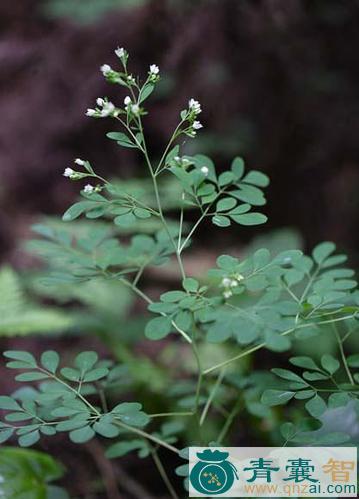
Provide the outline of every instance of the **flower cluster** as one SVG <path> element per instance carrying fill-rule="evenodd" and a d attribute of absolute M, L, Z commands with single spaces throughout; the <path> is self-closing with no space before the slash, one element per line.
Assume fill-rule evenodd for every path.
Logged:
<path fill-rule="evenodd" d="M 197 117 L 202 111 L 200 103 L 196 99 L 191 98 L 188 103 L 188 109 L 186 112 L 186 118 L 189 123 L 189 127 L 184 131 L 187 135 L 191 137 L 195 137 L 199 129 L 204 128 L 200 121 L 196 119 Z"/>
<path fill-rule="evenodd" d="M 88 176 L 88 175 L 89 174 L 76 171 L 69 167 L 66 167 L 64 171 L 63 176 L 64 176 L 72 180 L 78 180 Z M 78 158 L 73 162 L 77 165 L 81 166 L 85 166 L 86 162 L 83 160 L 79 158 Z"/>
<path fill-rule="evenodd" d="M 240 274 L 234 274 L 236 275 L 225 277 L 223 278 L 221 282 L 220 286 L 224 288 L 223 295 L 224 298 L 226 299 L 230 298 L 233 294 L 233 292 L 234 288 L 238 287 L 239 283 L 244 279 L 244 276 Z"/>
<path fill-rule="evenodd" d="M 121 61 L 124 67 L 126 67 L 127 62 L 129 54 L 128 53 L 124 48 L 119 48 L 119 47 L 114 51 L 116 55 Z"/>
<path fill-rule="evenodd" d="M 149 78 L 151 82 L 155 82 L 159 80 L 159 68 L 156 64 L 152 64 L 151 66 L 150 64 L 149 73 L 148 71 Z"/>
<path fill-rule="evenodd" d="M 113 103 L 109 101 L 108 100 L 107 98 L 103 98 L 99 97 L 96 101 L 97 107 L 94 109 L 89 108 L 86 112 L 86 115 L 91 117 L 102 118 L 112 116 L 116 116 L 118 113 L 118 111 Z"/>
<path fill-rule="evenodd" d="M 137 103 L 133 102 L 130 96 L 126 96 L 124 100 L 125 107 L 125 111 L 126 109 L 127 113 L 131 113 L 136 116 L 137 116 L 140 114 L 141 110 L 140 106 Z"/>

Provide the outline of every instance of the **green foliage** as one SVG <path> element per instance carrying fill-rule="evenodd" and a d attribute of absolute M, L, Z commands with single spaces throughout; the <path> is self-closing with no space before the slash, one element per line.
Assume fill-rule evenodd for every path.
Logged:
<path fill-rule="evenodd" d="M 142 411 L 142 404 L 126 402 L 118 404 L 110 410 L 93 405 L 86 397 L 109 389 L 113 381 L 117 382 L 117 376 L 112 376 L 119 368 L 110 361 L 99 361 L 97 353 L 92 351 L 82 352 L 76 356 L 72 367 L 61 367 L 59 354 L 54 351 L 47 351 L 42 354 L 39 363 L 30 353 L 22 351 L 5 351 L 4 355 L 8 360 L 7 368 L 25 371 L 17 375 L 15 379 L 21 382 L 38 381 L 38 387 L 29 391 L 18 391 L 12 397 L 0 396 L 0 409 L 8 411 L 4 422 L 0 423 L 0 441 L 4 442 L 15 434 L 21 447 L 34 445 L 42 435 L 54 435 L 58 432 L 68 432 L 71 440 L 76 443 L 83 443 L 93 438 L 96 434 L 109 438 L 117 437 L 121 430 L 134 431 L 132 427 L 139 428 L 146 426 L 149 422 L 149 416 Z"/>
<path fill-rule="evenodd" d="M 65 490 L 50 483 L 62 477 L 64 473 L 64 468 L 50 456 L 44 453 L 32 450 L 9 447 L 0 447 L 0 472 L 1 480 L 0 489 L 1 495 L 7 499 L 17 499 L 21 498 L 32 499 L 68 499 L 69 497 Z"/>
<path fill-rule="evenodd" d="M 0 271 L 0 291 L 2 299 L 0 305 L 0 336 L 26 335 L 34 333 L 48 333 L 55 332 L 67 329 L 71 324 L 71 319 L 64 313 L 56 309 L 49 307 L 41 307 L 32 303 L 25 294 L 18 277 L 14 271 L 8 267 L 3 267 Z"/>
<path fill-rule="evenodd" d="M 156 363 L 127 350 L 113 338 L 112 345 L 127 366 L 100 359 L 95 352 L 80 352 L 71 365 L 64 365 L 56 351 L 45 351 L 38 360 L 30 352 L 16 351 L 5 352 L 9 368 L 22 371 L 15 377 L 18 382 L 35 384 L 0 398 L 0 409 L 7 412 L 0 426 L 0 442 L 16 436 L 20 447 L 35 445 L 41 437 L 66 431 L 73 443 L 81 444 L 95 437 L 112 440 L 106 451 L 107 458 L 117 458 L 135 450 L 140 458 L 152 456 L 167 486 L 171 480 L 164 476 L 157 452 L 159 445 L 186 459 L 190 444 L 219 445 L 225 442 L 232 423 L 239 413 L 244 418 L 264 419 L 274 444 L 334 444 L 352 441 L 349 432 L 325 431 L 322 427 L 323 416 L 334 409 L 350 407 L 358 413 L 359 355 L 346 356 L 346 340 L 358 330 L 359 293 L 353 270 L 345 266 L 346 256 L 337 253 L 333 242 L 322 242 L 308 255 L 290 245 L 277 251 L 274 244 L 259 244 L 244 256 L 221 255 L 203 281 L 187 274 L 182 254 L 189 249 L 200 224 L 210 221 L 218 232 L 234 223 L 243 226 L 263 224 L 267 219 L 262 210 L 266 202 L 263 191 L 270 182 L 264 173 L 247 169 L 242 158 L 236 157 L 227 171 L 220 171 L 209 157 L 199 154 L 191 156 L 182 153 L 184 141 L 194 137 L 202 126 L 198 119 L 202 106 L 192 98 L 180 113 L 180 119 L 159 161 L 154 164 L 148 148 L 141 118 L 147 114 L 147 101 L 160 79 L 158 66 L 152 65 L 143 84 L 128 71 L 128 52 L 118 48 L 119 69 L 104 65 L 101 69 L 107 81 L 126 89 L 125 106 L 118 107 L 106 98 L 96 99 L 97 108 L 87 110 L 87 115 L 97 119 L 110 118 L 114 124 L 106 136 L 119 146 L 133 149 L 142 154 L 150 179 L 138 182 L 109 181 L 98 174 L 88 160 L 76 159 L 80 172 L 67 167 L 64 174 L 72 181 L 91 180 L 81 192 L 82 199 L 65 211 L 62 224 L 37 224 L 34 229 L 38 236 L 27 247 L 47 259 L 51 271 L 40 286 L 48 286 L 48 295 L 64 301 L 77 300 L 97 310 L 97 326 L 111 315 L 115 329 L 125 321 L 124 309 L 131 301 L 128 292 L 144 300 L 151 315 L 143 333 L 147 341 L 162 340 L 172 333 L 182 342 L 161 341 L 157 347 L 167 374 Z M 311 345 L 311 338 L 317 335 L 326 346 L 329 334 L 337 350 L 327 351 L 318 358 L 314 355 L 297 355 L 290 358 L 291 368 L 274 368 L 271 373 L 251 371 L 250 355 L 265 348 L 275 352 L 287 351 L 297 344 Z M 161 379 L 156 393 L 164 393 L 171 412 L 148 414 L 139 402 L 134 402 L 118 388 L 134 380 L 150 385 L 156 377 Z M 143 274 L 165 264 L 178 267 L 182 282 L 153 299 L 142 287 Z M 187 464 L 175 469 L 179 476 L 188 476 Z M 181 450 L 174 445 L 180 436 L 186 448 Z M 173 348 L 173 356 L 166 358 L 168 345 Z M 282 424 L 282 413 L 293 420 Z M 90 315 L 87 327 L 95 322 Z M 302 418 L 303 409 L 309 417 Z"/>

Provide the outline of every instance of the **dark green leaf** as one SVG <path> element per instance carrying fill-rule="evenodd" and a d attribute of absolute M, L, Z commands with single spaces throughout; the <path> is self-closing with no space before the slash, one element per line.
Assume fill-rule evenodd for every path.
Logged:
<path fill-rule="evenodd" d="M 96 352 L 92 351 L 84 351 L 86 352 L 82 352 L 76 356 L 75 360 L 75 364 L 78 369 L 83 373 L 88 371 L 92 369 L 98 360 L 98 355 Z"/>
<path fill-rule="evenodd" d="M 266 405 L 270 406 L 281 405 L 285 404 L 291 399 L 292 399 L 295 394 L 296 393 L 291 391 L 273 390 L 266 390 L 263 394 L 261 398 L 261 402 Z"/>
<path fill-rule="evenodd" d="M 305 406 L 310 415 L 316 418 L 318 418 L 323 415 L 327 408 L 325 403 L 323 399 L 319 395 L 315 395 L 315 397 L 314 397 L 305 404 Z"/>
<path fill-rule="evenodd" d="M 43 367 L 52 373 L 55 374 L 59 364 L 59 356 L 57 352 L 53 351 L 45 351 L 41 356 L 41 363 Z"/>
<path fill-rule="evenodd" d="M 74 430 L 69 433 L 70 440 L 75 443 L 84 443 L 92 439 L 95 435 L 95 431 L 88 425 L 84 427 Z"/>
<path fill-rule="evenodd" d="M 220 227 L 227 227 L 231 225 L 230 219 L 228 217 L 217 215 L 216 215 L 212 217 L 212 223 Z"/>
<path fill-rule="evenodd" d="M 167 317 L 157 317 L 148 322 L 145 329 L 145 333 L 146 337 L 152 340 L 158 340 L 163 338 L 167 336 L 172 330 L 172 326 L 171 319 Z"/>
<path fill-rule="evenodd" d="M 28 352 L 20 351 L 5 351 L 3 354 L 5 357 L 19 361 L 21 361 L 28 365 L 28 367 L 36 367 L 37 365 L 36 361 L 33 355 Z"/>
<path fill-rule="evenodd" d="M 247 213 L 240 215 L 236 215 L 230 214 L 231 218 L 237 223 L 247 226 L 257 225 L 265 223 L 268 219 L 267 216 L 261 213 L 255 212 L 250 212 L 252 213 Z"/>

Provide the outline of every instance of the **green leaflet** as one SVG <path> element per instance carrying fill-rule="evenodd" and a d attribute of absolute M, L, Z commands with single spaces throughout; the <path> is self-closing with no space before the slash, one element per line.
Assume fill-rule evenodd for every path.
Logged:
<path fill-rule="evenodd" d="M 69 497 L 64 489 L 50 484 L 63 476 L 65 471 L 63 466 L 57 461 L 48 455 L 42 452 L 32 450 L 9 447 L 1 447 L 0 452 L 0 474 L 2 478 L 1 488 L 4 494 L 7 499 L 15 499 L 18 497 L 25 497 L 25 494 L 31 493 L 31 499 L 44 499 L 44 493 L 48 497 L 59 499 L 68 499 Z M 16 480 L 13 479 L 16 475 Z"/>

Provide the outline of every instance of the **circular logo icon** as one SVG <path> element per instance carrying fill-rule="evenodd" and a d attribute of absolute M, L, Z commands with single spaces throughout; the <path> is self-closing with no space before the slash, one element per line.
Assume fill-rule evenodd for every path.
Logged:
<path fill-rule="evenodd" d="M 235 466 L 231 462 L 227 460 L 228 454 L 227 452 L 213 451 L 209 449 L 201 453 L 197 453 L 197 457 L 200 459 L 193 468 L 190 474 L 190 480 L 192 485 L 198 492 L 209 495 L 216 495 L 223 494 L 231 488 L 234 482 L 235 478 L 238 479 Z"/>

